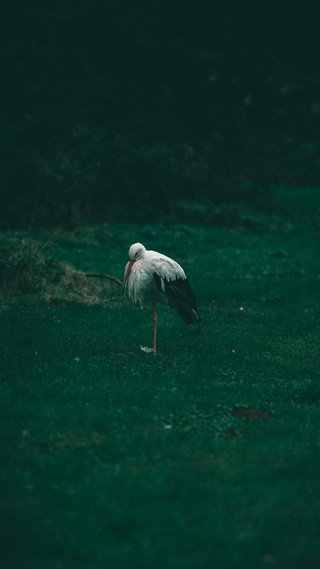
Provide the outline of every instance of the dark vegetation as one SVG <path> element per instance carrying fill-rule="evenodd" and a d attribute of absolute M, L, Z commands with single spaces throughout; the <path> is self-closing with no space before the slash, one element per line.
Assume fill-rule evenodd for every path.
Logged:
<path fill-rule="evenodd" d="M 288 188 L 319 185 L 320 109 L 320 37 L 318 31 L 320 8 L 318 1 L 295 3 L 288 0 L 261 2 L 212 1 L 184 2 L 180 0 L 96 0 L 62 1 L 16 0 L 7 4 L 1 18 L 0 61 L 2 70 L 0 116 L 1 139 L 0 144 L 0 221 L 4 228 L 63 226 L 73 227 L 84 221 L 146 221 L 152 212 L 153 219 L 184 220 L 224 223 L 234 216 L 235 203 L 245 204 L 253 210 L 273 211 L 275 204 L 270 198 L 270 187 L 282 185 Z"/>

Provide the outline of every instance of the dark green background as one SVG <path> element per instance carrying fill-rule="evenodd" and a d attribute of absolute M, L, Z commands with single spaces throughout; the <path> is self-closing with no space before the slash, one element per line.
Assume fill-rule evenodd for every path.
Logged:
<path fill-rule="evenodd" d="M 239 202 L 269 211 L 275 207 L 268 194 L 271 186 L 297 187 L 317 185 L 319 180 L 320 64 L 319 2 L 263 1 L 229 1 L 129 0 L 28 1 L 16 0 L 7 4 L 1 15 L 0 161 L 1 223 L 4 228 L 58 226 L 72 227 L 83 221 L 145 221 L 152 211 L 153 218 L 184 219 L 211 222 L 217 216 L 205 212 L 222 204 Z M 202 204 L 201 214 L 195 204 Z"/>

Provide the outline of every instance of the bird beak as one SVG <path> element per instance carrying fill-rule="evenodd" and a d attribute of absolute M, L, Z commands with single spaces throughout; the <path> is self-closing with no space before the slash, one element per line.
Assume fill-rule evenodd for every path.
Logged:
<path fill-rule="evenodd" d="M 132 267 L 135 262 L 135 259 L 128 261 L 128 264 L 124 279 L 123 284 L 124 286 L 130 274 Z"/>

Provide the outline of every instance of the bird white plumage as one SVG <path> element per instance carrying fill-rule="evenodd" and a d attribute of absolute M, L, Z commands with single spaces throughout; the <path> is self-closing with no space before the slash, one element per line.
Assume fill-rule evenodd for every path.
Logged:
<path fill-rule="evenodd" d="M 185 323 L 200 322 L 200 318 L 197 312 L 196 300 L 183 269 L 177 262 L 167 256 L 151 250 L 147 250 L 141 243 L 134 243 L 129 250 L 129 261 L 125 268 L 124 283 L 129 296 L 133 301 L 142 304 L 145 298 L 149 299 L 152 303 L 153 307 L 154 325 L 154 341 L 153 352 L 156 353 L 156 332 L 158 318 L 155 305 L 159 302 L 167 304 L 172 308 L 176 308 L 179 312 Z"/>

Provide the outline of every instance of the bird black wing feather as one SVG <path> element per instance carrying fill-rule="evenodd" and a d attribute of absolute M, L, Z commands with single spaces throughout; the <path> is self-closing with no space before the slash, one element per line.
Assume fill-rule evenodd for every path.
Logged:
<path fill-rule="evenodd" d="M 163 291 L 167 296 L 169 300 L 169 306 L 170 304 L 170 299 L 175 302 L 183 304 L 189 306 L 195 310 L 197 310 L 196 300 L 190 285 L 187 279 L 178 278 L 177 280 L 170 281 L 165 278 L 161 278 L 156 272 L 153 275 L 157 287 L 160 292 Z M 162 280 L 164 287 L 164 291 L 161 285 Z"/>

